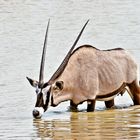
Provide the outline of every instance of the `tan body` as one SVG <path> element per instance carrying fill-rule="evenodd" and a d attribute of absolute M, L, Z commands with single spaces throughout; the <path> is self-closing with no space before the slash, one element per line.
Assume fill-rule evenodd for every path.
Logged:
<path fill-rule="evenodd" d="M 68 63 L 63 72 L 55 81 L 63 81 L 63 88 L 61 91 L 57 90 L 52 90 L 56 88 L 52 88 L 51 92 L 53 97 L 53 103 L 56 105 L 66 100 L 71 100 L 74 104 L 78 104 L 84 101 L 93 101 L 98 100 L 109 101 L 113 99 L 115 95 L 116 95 L 120 92 L 126 87 L 124 86 L 128 86 L 132 96 L 131 96 L 134 102 L 134 104 L 140 104 L 140 92 L 138 84 L 137 73 L 137 65 L 130 55 L 125 50 L 121 49 L 106 50 L 106 51 L 99 50 L 91 46 L 87 45 L 80 47 L 74 51 L 70 58 Z"/>

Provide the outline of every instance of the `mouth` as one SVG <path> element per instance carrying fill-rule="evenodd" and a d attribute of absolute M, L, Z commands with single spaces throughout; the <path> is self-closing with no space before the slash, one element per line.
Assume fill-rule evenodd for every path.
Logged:
<path fill-rule="evenodd" d="M 41 119 L 42 116 L 32 116 L 36 119 Z"/>
<path fill-rule="evenodd" d="M 33 111 L 33 117 L 36 119 L 40 119 L 42 116 L 44 112 L 44 109 L 41 107 L 35 107 Z"/>

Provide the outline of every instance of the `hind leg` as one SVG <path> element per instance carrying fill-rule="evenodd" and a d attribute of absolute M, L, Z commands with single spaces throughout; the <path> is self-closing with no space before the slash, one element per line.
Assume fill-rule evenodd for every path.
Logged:
<path fill-rule="evenodd" d="M 135 81 L 130 84 L 128 84 L 129 89 L 132 95 L 133 95 L 133 99 L 134 105 L 140 105 L 140 87 L 137 82 L 138 81 Z"/>
<path fill-rule="evenodd" d="M 106 108 L 110 108 L 114 106 L 114 99 L 107 101 L 105 101 L 105 104 Z"/>

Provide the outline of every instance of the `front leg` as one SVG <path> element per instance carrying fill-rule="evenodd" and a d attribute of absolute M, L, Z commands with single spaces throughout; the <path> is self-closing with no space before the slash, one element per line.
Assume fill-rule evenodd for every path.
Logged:
<path fill-rule="evenodd" d="M 106 108 L 110 108 L 114 106 L 114 99 L 107 101 L 105 101 L 105 104 Z"/>
<path fill-rule="evenodd" d="M 95 108 L 95 99 L 93 100 L 88 100 L 87 103 L 87 112 L 93 112 Z"/>
<path fill-rule="evenodd" d="M 77 106 L 79 105 L 76 105 L 71 99 L 70 104 L 70 111 L 77 111 Z"/>

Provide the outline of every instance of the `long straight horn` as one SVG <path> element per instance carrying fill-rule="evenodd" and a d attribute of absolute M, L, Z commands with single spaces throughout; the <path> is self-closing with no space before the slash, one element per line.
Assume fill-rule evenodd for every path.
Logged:
<path fill-rule="evenodd" d="M 43 85 L 44 81 L 44 70 L 45 60 L 46 52 L 47 40 L 48 32 L 50 21 L 50 19 L 49 19 L 47 27 L 46 32 L 44 43 L 42 55 L 40 69 L 39 82 L 39 86 Z"/>
<path fill-rule="evenodd" d="M 57 77 L 58 79 L 58 76 L 62 73 L 66 66 L 68 62 L 72 52 L 77 43 L 81 36 L 86 26 L 89 21 L 90 20 L 88 20 L 83 27 L 78 36 L 73 45 L 67 54 L 63 61 L 60 65 L 56 71 L 53 75 L 48 82 L 48 84 L 54 83 L 53 82 Z"/>

